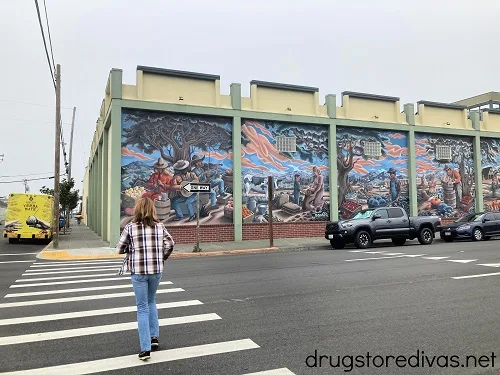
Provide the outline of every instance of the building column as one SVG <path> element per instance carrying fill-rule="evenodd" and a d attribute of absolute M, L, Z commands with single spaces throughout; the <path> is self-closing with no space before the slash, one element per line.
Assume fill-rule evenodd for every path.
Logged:
<path fill-rule="evenodd" d="M 102 178 L 102 169 L 103 171 L 102 164 L 102 143 L 98 143 L 98 148 L 97 171 L 97 208 L 96 212 L 98 217 L 97 218 L 97 228 L 96 233 L 97 231 L 98 236 L 102 236 L 102 193 L 103 189 Z"/>
<path fill-rule="evenodd" d="M 98 185 L 97 181 L 98 177 L 98 157 L 97 150 L 96 150 L 94 155 L 94 159 L 93 164 L 94 164 L 93 185 L 93 191 L 94 189 L 93 198 L 93 225 L 92 230 L 97 233 L 98 216 L 97 212 L 98 206 L 97 198 L 98 190 Z"/>
<path fill-rule="evenodd" d="M 101 231 L 102 235 L 102 239 L 105 241 L 109 241 L 108 234 L 108 209 L 109 211 L 108 202 L 108 172 L 109 174 L 108 165 L 108 146 L 109 130 L 104 127 L 103 131 L 102 154 L 102 174 L 101 178 L 102 182 L 102 227 Z"/>
<path fill-rule="evenodd" d="M 338 204 L 338 183 L 337 160 L 336 123 L 332 122 L 329 126 L 329 141 L 328 146 L 329 168 L 329 184 L 330 206 L 330 220 L 334 221 L 338 221 L 338 213 L 339 209 Z"/>
<path fill-rule="evenodd" d="M 93 167 L 92 163 L 89 163 L 89 167 L 88 186 L 88 193 L 86 210 L 86 214 L 87 226 L 92 229 L 92 208 L 93 186 Z"/>
<path fill-rule="evenodd" d="M 413 129 L 410 129 L 407 139 L 408 159 L 408 184 L 409 196 L 410 216 L 418 216 L 417 190 L 416 177 L 416 171 L 417 167 L 416 163 L 415 144 L 415 133 Z"/>
<path fill-rule="evenodd" d="M 481 139 L 479 134 L 476 134 L 474 138 L 473 152 L 474 154 L 474 160 L 475 192 L 475 211 L 479 212 L 483 211 L 484 207 L 483 193 L 482 176 L 482 167 L 481 144 L 480 145 Z"/>
<path fill-rule="evenodd" d="M 118 242 L 120 235 L 120 225 L 121 221 L 120 216 L 121 192 L 121 108 L 121 104 L 120 100 L 113 100 L 111 106 L 111 123 L 109 129 L 109 148 L 108 153 L 110 173 L 109 174 L 108 194 L 109 214 L 109 237 L 110 247 L 115 247 Z"/>
<path fill-rule="evenodd" d="M 242 176 L 241 137 L 242 133 L 241 126 L 241 117 L 233 117 L 233 130 L 232 134 L 233 140 L 233 213 L 234 235 L 234 240 L 238 242 L 243 240 L 242 215 Z"/>

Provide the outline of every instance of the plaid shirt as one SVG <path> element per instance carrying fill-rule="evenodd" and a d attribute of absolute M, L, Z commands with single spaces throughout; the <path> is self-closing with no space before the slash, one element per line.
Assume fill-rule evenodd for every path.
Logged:
<path fill-rule="evenodd" d="M 119 274 L 129 270 L 132 274 L 155 274 L 162 273 L 163 269 L 163 262 L 169 257 L 173 250 L 174 242 L 170 234 L 162 223 L 157 223 L 153 229 L 140 223 L 133 223 L 126 224 L 116 249 L 119 254 L 127 253 L 123 264 Z"/>

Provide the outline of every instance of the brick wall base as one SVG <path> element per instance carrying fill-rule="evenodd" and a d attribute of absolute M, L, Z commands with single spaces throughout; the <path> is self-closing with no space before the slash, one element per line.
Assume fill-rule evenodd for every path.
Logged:
<path fill-rule="evenodd" d="M 318 237 L 324 236 L 326 224 L 327 222 L 316 221 L 312 222 L 290 223 L 273 223 L 273 238 L 295 238 Z M 269 223 L 252 223 L 243 225 L 243 240 L 248 240 L 269 239 Z"/>
<path fill-rule="evenodd" d="M 223 224 L 219 225 L 206 225 L 200 226 L 200 242 L 219 242 L 234 241 L 234 225 L 230 224 Z M 196 243 L 196 226 L 191 225 L 187 226 L 165 226 L 174 239 L 175 243 L 180 244 L 187 244 Z"/>

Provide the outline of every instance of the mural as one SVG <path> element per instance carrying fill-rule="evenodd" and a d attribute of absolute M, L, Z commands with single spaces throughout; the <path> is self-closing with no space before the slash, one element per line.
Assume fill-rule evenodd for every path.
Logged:
<path fill-rule="evenodd" d="M 134 213 L 135 200 L 140 197 L 148 197 L 154 199 L 159 219 L 169 225 L 196 224 L 197 209 L 200 213 L 200 224 L 231 223 L 232 219 L 224 215 L 224 206 L 232 199 L 232 124 L 231 119 L 168 113 L 130 110 L 124 109 L 122 113 L 122 153 L 121 172 L 122 180 L 121 209 L 122 227 L 130 221 Z M 190 194 L 181 188 L 190 182 L 210 183 L 211 189 L 208 194 L 200 194 L 200 207 L 197 207 L 196 194 Z"/>
<path fill-rule="evenodd" d="M 328 145 L 328 127 L 324 125 L 312 125 L 266 121 L 242 120 L 242 167 L 243 189 L 243 222 L 268 222 L 268 176 L 272 176 L 274 181 L 273 208 L 273 220 L 277 222 L 320 221 L 328 221 L 330 216 Z M 276 145 L 277 136 L 295 137 L 296 147 L 296 152 L 278 152 Z"/>
<path fill-rule="evenodd" d="M 415 134 L 415 151 L 417 168 L 416 172 L 417 180 L 417 201 L 420 216 L 437 215 L 443 217 L 460 217 L 475 210 L 474 203 L 474 168 L 472 139 L 464 137 L 430 134 Z M 451 151 L 450 157 L 439 155 L 437 149 L 445 145 L 444 155 L 447 149 Z"/>
<path fill-rule="evenodd" d="M 484 210 L 500 210 L 500 140 L 495 139 L 481 138 L 482 169 Z"/>
<path fill-rule="evenodd" d="M 352 218 L 359 212 L 365 209 L 387 206 L 401 207 L 409 213 L 408 167 L 407 158 L 408 151 L 407 136 L 403 133 L 361 128 L 355 128 L 337 127 L 337 157 L 339 218 L 346 219 Z M 375 150 L 380 149 L 380 156 L 375 156 L 378 152 L 367 149 L 374 146 Z"/>

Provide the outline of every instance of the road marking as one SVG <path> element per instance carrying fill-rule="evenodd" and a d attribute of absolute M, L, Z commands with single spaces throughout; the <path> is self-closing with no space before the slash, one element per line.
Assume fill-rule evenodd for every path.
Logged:
<path fill-rule="evenodd" d="M 437 256 L 438 257 L 423 257 L 423 259 L 434 260 L 440 260 L 449 258 L 449 256 L 445 256 L 441 257 Z"/>
<path fill-rule="evenodd" d="M 117 276 L 117 272 L 113 273 L 100 274 L 90 275 L 80 275 L 70 276 L 48 277 L 41 278 L 25 279 L 19 279 L 15 281 L 17 282 L 29 282 L 38 281 L 57 280 L 76 279 L 100 277 L 109 276 Z M 31 274 L 26 275 L 31 277 Z M 25 274 L 21 275 L 25 277 Z"/>
<path fill-rule="evenodd" d="M 31 266 L 31 268 L 50 267 L 56 267 L 63 266 L 61 267 L 69 266 L 90 265 L 92 265 L 97 266 L 102 264 L 104 265 L 108 264 L 109 265 L 115 264 L 113 265 L 119 265 L 123 263 L 123 259 L 119 261 L 108 261 L 100 263 L 82 262 L 76 262 L 61 264 L 46 264 L 36 263 Z"/>
<path fill-rule="evenodd" d="M 47 261 L 38 259 L 36 264 L 44 265 L 48 265 L 52 264 L 56 265 L 61 264 L 66 264 L 70 265 L 74 263 L 77 264 L 85 263 L 89 263 L 96 264 L 97 265 L 101 263 L 116 262 L 123 262 L 123 260 L 121 259 L 114 260 L 112 259 L 86 259 L 82 260 L 60 261 Z"/>
<path fill-rule="evenodd" d="M 7 294 L 4 298 L 26 297 L 30 296 L 34 296 L 55 294 L 74 293 L 90 291 L 94 291 L 114 289 L 121 289 L 132 288 L 132 283 L 122 285 L 110 285 L 95 287 L 78 288 L 43 291 L 18 293 Z M 172 281 L 163 281 L 158 285 L 172 285 Z"/>
<path fill-rule="evenodd" d="M 64 284 L 76 284 L 87 283 L 107 281 L 111 281 L 130 280 L 130 277 L 116 277 L 112 278 L 105 278 L 93 279 L 75 280 L 55 282 L 42 283 L 24 284 L 14 284 L 9 287 L 10 288 L 34 287 L 41 286 L 63 285 Z M 19 282 L 19 279 L 18 281 L 15 282 Z"/>
<path fill-rule="evenodd" d="M 349 251 L 348 252 L 358 253 L 365 252 L 368 250 L 351 250 Z"/>
<path fill-rule="evenodd" d="M 159 363 L 168 362 L 184 359 L 196 358 L 206 356 L 260 348 L 261 347 L 249 339 L 237 340 L 171 349 L 154 352 L 150 361 L 139 361 L 136 354 L 120 357 L 108 358 L 99 360 L 62 365 L 28 370 L 24 370 L 6 373 L 6 375 L 34 375 L 65 374 L 80 375 L 96 373 L 141 366 L 145 366 Z"/>
<path fill-rule="evenodd" d="M 382 254 L 386 253 L 386 251 L 366 251 L 365 254 Z"/>
<path fill-rule="evenodd" d="M 497 264 L 479 264 L 480 266 L 495 267 L 500 267 L 500 263 L 495 263 Z"/>
<path fill-rule="evenodd" d="M 109 266 L 107 267 L 101 267 L 104 269 L 80 269 L 68 271 L 64 271 L 42 272 L 37 272 L 28 270 L 26 271 L 30 273 L 25 273 L 21 275 L 23 276 L 46 275 L 55 274 L 79 273 L 86 272 L 99 272 L 108 270 L 113 269 L 117 270 L 120 268 L 117 266 Z M 38 271 L 47 271 L 45 270 L 35 270 Z"/>
<path fill-rule="evenodd" d="M 406 253 L 387 253 L 383 255 L 391 256 L 398 255 L 402 255 Z"/>
<path fill-rule="evenodd" d="M 130 306 L 128 307 L 124 307 L 105 309 L 81 311 L 74 312 L 35 316 L 6 319 L 0 320 L 0 326 L 16 324 L 20 324 L 50 321 L 68 319 L 87 317 L 108 315 L 129 312 L 134 312 L 137 310 L 136 306 Z M 198 300 L 185 300 L 187 301 L 172 302 L 157 304 L 157 308 L 158 310 L 171 308 L 184 307 L 204 304 Z"/>
<path fill-rule="evenodd" d="M 38 254 L 38 252 L 34 252 L 32 253 L 10 253 L 0 254 L 0 256 L 13 256 L 30 255 L 34 255 Z"/>
<path fill-rule="evenodd" d="M 82 301 L 116 298 L 123 297 L 134 296 L 134 292 L 125 292 L 123 293 L 118 293 L 99 295 L 94 295 L 62 298 L 41 300 L 28 301 L 7 303 L 0 304 L 0 309 L 3 308 L 17 307 L 38 305 L 60 303 Z M 156 294 L 173 293 L 178 292 L 182 292 L 185 290 L 181 288 L 173 288 L 169 289 L 158 290 Z"/>
<path fill-rule="evenodd" d="M 285 368 L 279 368 L 281 369 L 277 369 L 271 370 L 258 372 L 243 374 L 246 375 L 295 375 L 295 373 L 291 372 L 289 369 Z"/>
<path fill-rule="evenodd" d="M 56 273 L 61 271 L 88 270 L 108 269 L 115 268 L 119 267 L 119 265 L 105 265 L 101 266 L 94 266 L 72 267 L 63 268 L 45 269 L 27 269 L 25 272 L 33 274 L 43 274 L 48 272 L 52 272 Z"/>
<path fill-rule="evenodd" d="M 409 258 L 421 257 L 427 254 L 412 254 L 410 255 L 403 255 L 403 257 L 411 257 Z"/>
<path fill-rule="evenodd" d="M 500 272 L 495 273 L 481 274 L 480 274 L 464 276 L 454 277 L 451 278 L 453 279 L 457 279 L 455 280 L 462 279 L 475 278 L 482 277 L 495 276 L 500 275 Z"/>
<path fill-rule="evenodd" d="M 387 259 L 391 259 L 404 257 L 404 255 L 400 255 L 398 256 L 390 256 L 382 257 L 364 258 L 354 259 L 344 260 L 347 262 L 357 261 L 372 260 Z"/>
<path fill-rule="evenodd" d="M 21 263 L 30 262 L 32 263 L 36 261 L 34 260 L 23 260 L 19 261 L 1 261 L 0 264 L 4 264 L 17 263 Z"/>
<path fill-rule="evenodd" d="M 95 326 L 80 328 L 66 330 L 43 332 L 31 334 L 14 336 L 0 337 L 0 346 L 19 344 L 23 344 L 43 341 L 86 336 L 106 333 L 119 332 L 127 330 L 137 330 L 137 321 L 132 322 L 122 323 L 107 325 Z M 208 314 L 202 314 L 185 316 L 169 318 L 159 319 L 159 326 L 167 326 L 216 320 L 223 319 L 215 313 L 210 313 Z"/>
<path fill-rule="evenodd" d="M 477 259 L 474 259 L 470 260 L 446 260 L 450 262 L 461 263 L 468 263 L 472 262 L 477 261 Z"/>

